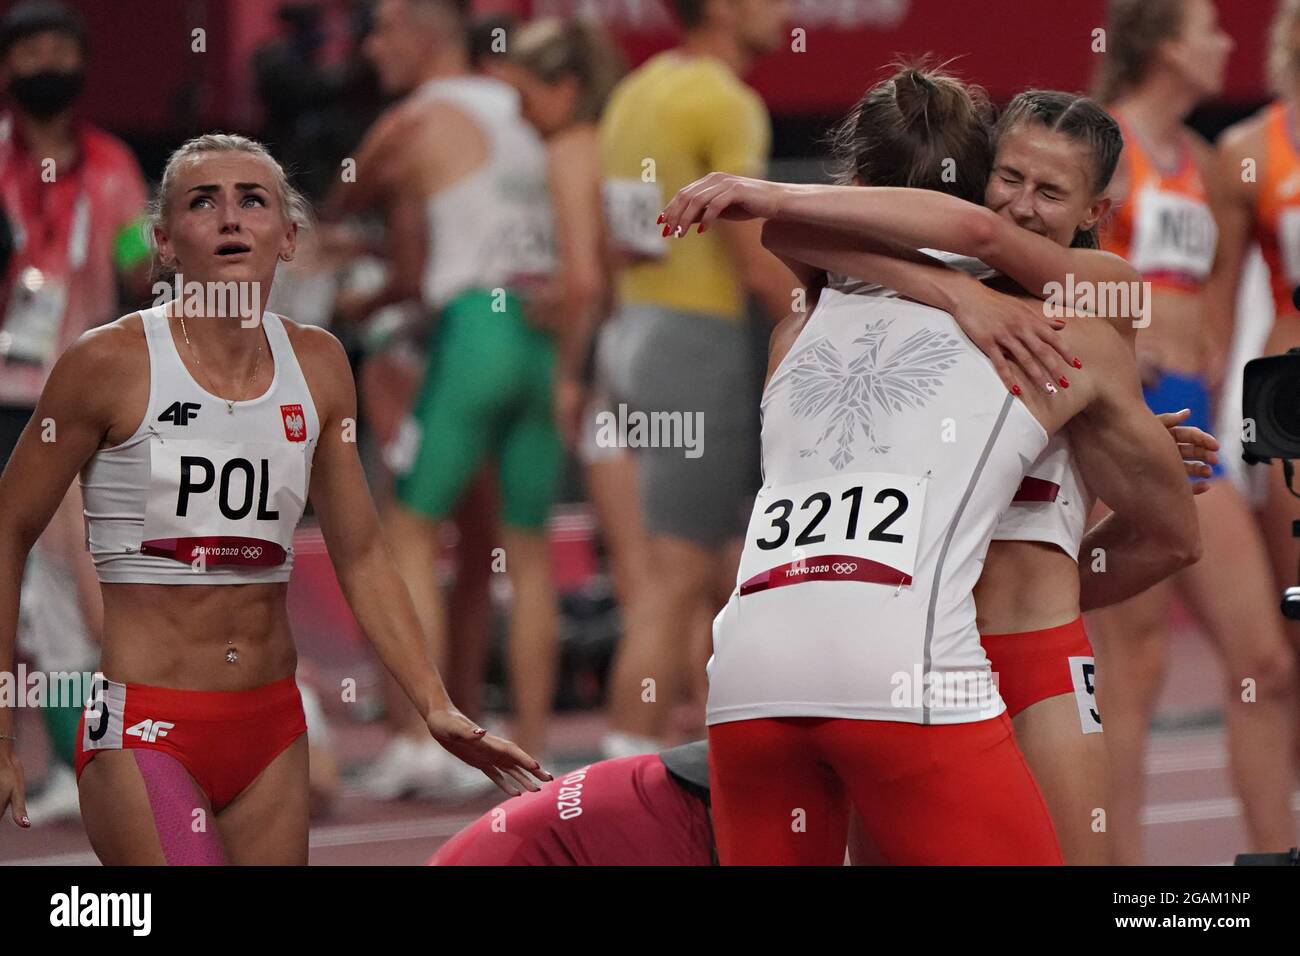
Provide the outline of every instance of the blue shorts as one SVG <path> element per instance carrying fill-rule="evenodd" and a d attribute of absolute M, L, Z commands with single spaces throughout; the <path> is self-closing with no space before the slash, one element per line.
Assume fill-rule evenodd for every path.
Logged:
<path fill-rule="evenodd" d="M 1155 385 L 1143 387 L 1144 399 L 1153 413 L 1176 412 L 1186 408 L 1192 412 L 1184 425 L 1193 426 L 1212 433 L 1213 418 L 1210 406 L 1210 393 L 1201 378 L 1173 373 L 1164 373 Z M 1220 478 L 1226 473 L 1221 462 L 1211 466 L 1212 472 L 1211 481 Z"/>

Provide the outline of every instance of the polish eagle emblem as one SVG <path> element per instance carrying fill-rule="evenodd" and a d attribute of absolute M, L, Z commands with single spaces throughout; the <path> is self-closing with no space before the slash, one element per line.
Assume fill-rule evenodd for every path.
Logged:
<path fill-rule="evenodd" d="M 923 406 L 936 395 L 946 373 L 966 350 L 957 338 L 936 329 L 918 329 L 888 351 L 883 347 L 892 321 L 883 318 L 865 326 L 865 331 L 851 343 L 864 348 L 849 360 L 824 337 L 803 348 L 774 383 L 773 394 L 784 387 L 788 394 L 795 417 L 826 422 L 811 448 L 800 450 L 803 458 L 819 453 L 826 442 L 833 442 L 828 461 L 839 472 L 855 460 L 855 440 L 861 435 L 874 455 L 890 451 L 876 436 L 879 417 Z"/>
<path fill-rule="evenodd" d="M 306 440 L 305 420 L 301 404 L 281 405 L 281 411 L 286 437 L 289 441 L 300 442 Z"/>

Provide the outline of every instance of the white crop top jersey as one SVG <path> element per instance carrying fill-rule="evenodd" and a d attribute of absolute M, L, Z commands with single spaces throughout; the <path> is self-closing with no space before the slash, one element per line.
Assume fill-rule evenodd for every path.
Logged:
<path fill-rule="evenodd" d="M 1044 542 L 1056 546 L 1077 561 L 1090 505 L 1089 494 L 1072 456 L 1068 439 L 1063 433 L 1052 437 L 1047 447 L 1030 468 L 1013 500 L 1003 513 L 993 540 Z M 993 279 L 999 274 L 980 260 L 939 250 L 923 249 L 924 253 L 981 280 Z M 829 284 L 838 291 L 860 295 L 897 298 L 898 293 L 881 285 L 834 275 Z"/>
<path fill-rule="evenodd" d="M 1041 456 L 1032 464 L 1014 498 L 1002 515 L 994 535 L 994 540 L 1043 542 L 1057 546 L 1077 562 L 1091 502 L 1089 493 L 1072 455 L 1068 438 L 1062 433 L 1055 434 Z"/>
<path fill-rule="evenodd" d="M 1025 405 L 1007 392 L 986 357 L 967 339 L 949 314 L 897 298 L 848 294 L 829 287 L 764 392 L 762 442 L 764 482 L 751 515 L 735 591 L 714 623 L 714 655 L 709 665 L 708 723 L 781 716 L 831 717 L 943 724 L 989 719 L 1005 710 L 979 639 L 973 593 L 997 520 L 1049 438 Z"/>
<path fill-rule="evenodd" d="M 272 385 L 261 396 L 233 405 L 203 389 L 182 364 L 162 306 L 141 311 L 150 361 L 150 395 L 147 411 L 137 431 L 124 443 L 98 451 L 84 468 L 81 476 L 88 545 L 100 582 L 209 585 L 286 582 L 293 562 L 292 536 L 305 507 L 312 460 L 321 429 L 306 381 L 279 315 L 264 312 L 263 325 L 274 366 Z"/>
<path fill-rule="evenodd" d="M 511 86 L 492 78 L 473 76 L 431 80 L 414 95 L 446 102 L 465 112 L 481 127 L 488 142 L 488 157 L 481 167 L 429 198 L 426 205 L 430 244 L 422 290 L 426 304 L 439 308 L 465 290 L 517 286 L 550 276 L 556 268 L 557 256 L 553 209 L 548 183 L 548 158 L 543 142 L 520 112 L 519 96 Z"/>

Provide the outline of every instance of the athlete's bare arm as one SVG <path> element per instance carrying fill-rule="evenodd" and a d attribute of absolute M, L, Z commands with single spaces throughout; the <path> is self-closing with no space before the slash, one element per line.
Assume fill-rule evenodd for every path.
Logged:
<path fill-rule="evenodd" d="M 1031 232 L 985 208 L 943 193 L 914 189 L 782 184 L 713 172 L 679 191 L 663 212 L 670 235 L 683 236 L 695 222 L 705 231 L 716 221 L 760 218 L 803 222 L 843 229 L 913 248 L 936 248 L 980 259 L 1035 293 L 1072 275 L 1076 283 L 1136 283 L 1140 276 L 1126 260 L 1105 251 L 1063 247 L 1046 237 Z"/>
<path fill-rule="evenodd" d="M 420 300 L 420 284 L 430 251 L 426 208 L 429 198 L 475 170 L 487 160 L 488 144 L 482 129 L 463 111 L 447 103 L 416 100 L 407 100 L 383 116 L 359 149 L 354 182 L 341 181 L 331 194 L 327 209 L 334 216 L 374 207 L 383 208 L 387 233 L 386 254 L 390 270 L 385 285 L 371 294 L 341 299 L 336 309 L 342 319 L 360 321 L 387 305 Z"/>
<path fill-rule="evenodd" d="M 558 336 L 560 373 L 575 377 L 579 375 L 597 320 L 598 309 L 606 297 L 606 281 L 602 201 L 600 190 L 601 174 L 598 143 L 594 130 L 587 126 L 557 134 L 548 144 L 548 179 L 554 206 L 562 288 L 563 320 L 555 331 Z"/>
<path fill-rule="evenodd" d="M 143 344 L 118 322 L 86 333 L 57 360 L 31 420 L 20 438 L 0 480 L 0 671 L 12 674 L 21 581 L 28 553 L 54 516 L 81 467 L 94 455 L 119 416 L 122 392 L 130 390 L 127 377 L 134 355 L 131 348 L 141 349 Z M 25 816 L 22 771 L 10 739 L 0 739 L 0 817 L 11 803 L 15 823 Z M 14 735 L 12 709 L 0 705 L 0 735 Z"/>
<path fill-rule="evenodd" d="M 793 275 L 780 260 L 763 247 L 761 240 L 761 225 L 756 222 L 726 222 L 719 225 L 719 231 L 735 263 L 745 289 L 762 303 L 770 319 L 774 320 L 790 311 L 795 292 L 802 287 L 802 282 Z"/>
<path fill-rule="evenodd" d="M 310 497 L 342 590 L 355 617 L 381 659 L 425 719 L 433 736 L 451 753 L 480 769 L 504 791 L 514 796 L 519 791 L 510 781 L 530 790 L 538 789 L 528 773 L 550 780 L 540 764 L 509 741 L 486 734 L 454 707 L 447 694 L 423 639 L 412 601 L 383 539 L 356 448 L 356 396 L 350 368 L 341 343 L 325 330 L 285 323 L 302 366 L 322 425 L 310 480 Z"/>
<path fill-rule="evenodd" d="M 915 301 L 949 312 L 972 341 L 989 357 L 1008 390 L 1017 385 L 1044 388 L 1046 383 L 1066 381 L 1074 369 L 1068 364 L 1073 358 L 1056 332 L 1065 322 L 1046 319 L 1040 304 L 1032 298 L 1005 295 L 991 289 L 973 277 L 914 250 L 877 243 L 840 229 L 768 220 L 763 227 L 763 243 L 782 259 L 833 273 L 877 283 Z M 1017 376 L 1012 361 L 1022 370 Z"/>
<path fill-rule="evenodd" d="M 1212 337 L 1212 345 L 1219 355 L 1227 357 L 1230 349 L 1235 325 L 1236 300 L 1246 257 L 1252 241 L 1259 178 L 1263 175 L 1266 150 L 1264 118 L 1261 114 L 1233 126 L 1222 134 L 1217 152 L 1205 164 L 1211 168 L 1202 177 L 1206 184 L 1218 230 L 1215 262 L 1205 289 L 1207 330 Z"/>
<path fill-rule="evenodd" d="M 423 200 L 408 194 L 392 195 L 386 207 L 385 220 L 384 255 L 388 269 L 385 283 L 373 292 L 357 294 L 342 293 L 335 302 L 335 314 L 342 322 L 363 321 L 382 308 L 407 302 L 417 302 L 421 299 L 423 274 L 428 251 L 428 233 L 425 206 Z"/>
<path fill-rule="evenodd" d="M 387 192 L 392 186 L 392 171 L 388 165 L 395 151 L 400 150 L 403 136 L 415 120 L 409 104 L 401 103 L 391 108 L 380 116 L 366 133 L 351 159 L 354 163 L 350 169 L 341 168 L 339 179 L 331 190 L 322 210 L 322 218 L 335 219 L 381 205 Z"/>
<path fill-rule="evenodd" d="M 1108 323 L 1079 319 L 1061 333 L 1082 358 L 1084 366 L 1074 388 L 1053 397 L 1027 392 L 1023 398 L 1049 431 L 1062 426 L 1070 440 L 1072 452 L 1090 491 L 1114 510 L 1086 536 L 1080 553 L 1081 607 L 1085 610 L 1114 603 L 1147 589 L 1175 571 L 1200 559 L 1200 541 L 1193 495 L 1177 445 L 1169 430 L 1149 411 L 1143 399 L 1134 356 Z"/>

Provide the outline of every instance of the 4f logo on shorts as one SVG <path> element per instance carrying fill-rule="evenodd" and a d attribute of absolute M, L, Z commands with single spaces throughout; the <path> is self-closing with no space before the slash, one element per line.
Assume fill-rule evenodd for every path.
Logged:
<path fill-rule="evenodd" d="M 154 743 L 158 738 L 167 736 L 167 730 L 174 728 L 175 724 L 170 722 L 146 719 L 131 727 L 126 729 L 125 733 L 139 737 L 143 742 Z"/>
<path fill-rule="evenodd" d="M 301 404 L 280 405 L 286 437 L 291 442 L 302 442 L 307 439 L 305 421 Z"/>

